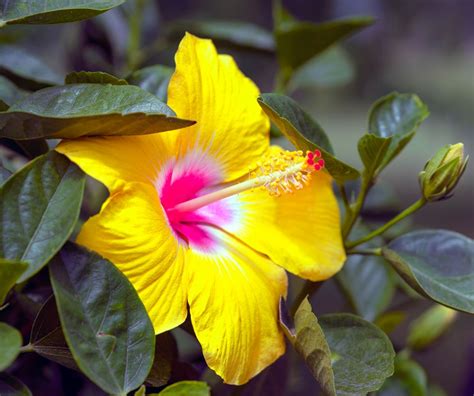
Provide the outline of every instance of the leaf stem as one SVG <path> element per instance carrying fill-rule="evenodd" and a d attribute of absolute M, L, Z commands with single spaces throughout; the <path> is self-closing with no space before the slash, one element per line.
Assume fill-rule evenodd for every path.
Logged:
<path fill-rule="evenodd" d="M 138 67 L 139 63 L 140 55 L 141 33 L 141 29 L 142 21 L 145 5 L 145 0 L 136 0 L 134 9 L 130 16 L 129 21 L 129 27 L 130 31 L 127 52 L 127 66 L 130 72 L 134 70 Z"/>
<path fill-rule="evenodd" d="M 366 196 L 372 185 L 372 179 L 363 176 L 361 187 L 355 203 L 349 206 L 350 210 L 347 213 L 342 228 L 342 232 L 344 240 L 346 240 L 356 221 L 365 201 Z"/>
<path fill-rule="evenodd" d="M 23 346 L 19 348 L 20 353 L 34 352 L 34 349 L 32 344 L 30 343 L 28 344 Z"/>
<path fill-rule="evenodd" d="M 418 210 L 424 206 L 427 202 L 425 198 L 421 198 L 418 200 L 403 211 L 388 222 L 365 236 L 357 240 L 346 243 L 346 248 L 350 250 L 350 249 L 366 242 L 382 234 L 387 230 L 405 218 Z"/>
<path fill-rule="evenodd" d="M 346 253 L 349 255 L 370 255 L 381 256 L 381 248 L 379 247 L 380 248 L 364 249 L 352 249 L 347 251 Z"/>

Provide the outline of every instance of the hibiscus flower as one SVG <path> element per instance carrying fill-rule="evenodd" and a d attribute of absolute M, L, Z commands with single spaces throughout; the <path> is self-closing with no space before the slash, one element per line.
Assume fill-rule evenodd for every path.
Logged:
<path fill-rule="evenodd" d="M 242 74 L 231 56 L 218 54 L 212 42 L 186 34 L 175 56 L 176 68 L 169 85 L 168 104 L 180 117 L 197 121 L 195 125 L 181 130 L 150 135 L 121 137 L 95 137 L 64 141 L 57 148 L 91 176 L 104 184 L 110 193 L 99 214 L 88 219 L 76 240 L 113 262 L 131 281 L 147 309 L 157 334 L 173 329 L 186 319 L 189 307 L 192 324 L 208 365 L 229 384 L 244 384 L 284 353 L 285 344 L 278 320 L 278 304 L 281 296 L 286 296 L 287 280 L 285 269 L 299 276 L 316 281 L 328 278 L 339 270 L 345 258 L 340 232 L 338 205 L 332 191 L 332 178 L 321 168 L 325 165 L 317 153 L 288 152 L 269 145 L 269 121 L 257 103 L 259 91 L 253 82 Z"/>

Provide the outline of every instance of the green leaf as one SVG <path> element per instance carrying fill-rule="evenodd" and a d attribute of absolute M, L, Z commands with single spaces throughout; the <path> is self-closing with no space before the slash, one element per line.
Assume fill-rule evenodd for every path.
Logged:
<path fill-rule="evenodd" d="M 0 322 L 0 371 L 2 371 L 9 367 L 14 361 L 20 352 L 20 348 L 22 344 L 22 337 L 19 331 L 12 327 L 4 323 Z M 4 394 L 0 392 L 0 396 Z"/>
<path fill-rule="evenodd" d="M 393 377 L 389 378 L 378 393 L 381 396 L 427 396 L 427 381 L 425 371 L 418 363 L 404 355 L 403 352 L 397 355 L 395 362 L 395 372 Z"/>
<path fill-rule="evenodd" d="M 0 19 L 0 27 L 6 24 L 49 24 L 70 22 L 77 21 L 93 17 L 110 9 L 116 7 L 125 2 L 125 0 L 104 0 L 100 1 L 94 0 L 58 0 L 54 1 L 46 0 L 36 0 L 32 1 L 22 0 L 11 0 L 3 2 L 2 11 Z"/>
<path fill-rule="evenodd" d="M 96 72 L 80 71 L 69 73 L 65 78 L 65 84 L 101 84 L 124 85 L 128 85 L 127 81 L 114 76 L 108 73 L 104 72 Z"/>
<path fill-rule="evenodd" d="M 316 56 L 307 62 L 296 71 L 289 82 L 288 91 L 292 92 L 298 89 L 304 89 L 311 88 L 315 89 L 322 88 L 330 88 L 342 86 L 350 82 L 354 76 L 354 67 L 347 53 L 341 47 L 333 47 Z"/>
<path fill-rule="evenodd" d="M 122 394 L 138 388 L 145 380 L 152 366 L 155 343 L 155 337 L 152 324 L 143 305 L 131 283 L 113 264 L 94 253 L 72 243 L 67 243 L 50 263 L 50 276 L 65 337 L 76 362 L 83 373 L 105 391 L 114 394 Z"/>
<path fill-rule="evenodd" d="M 49 138 L 76 138 L 84 136 L 96 136 L 100 135 L 109 136 L 147 134 L 182 128 L 194 124 L 194 121 L 183 120 L 175 117 L 174 112 L 165 104 L 149 93 L 135 86 L 118 85 L 78 84 L 43 89 L 28 96 L 23 100 L 14 104 L 5 112 L 0 112 L 0 136 L 16 139 L 27 139 L 44 137 Z"/>
<path fill-rule="evenodd" d="M 380 167 L 386 158 L 386 154 L 389 149 L 391 143 L 392 137 L 386 137 L 388 138 L 381 137 L 371 134 L 366 134 L 361 137 L 358 143 L 358 149 L 360 157 L 365 167 L 364 171 L 367 179 L 372 180 L 377 174 Z"/>
<path fill-rule="evenodd" d="M 146 380 L 146 383 L 155 387 L 159 387 L 167 384 L 171 375 L 173 363 L 177 358 L 178 354 L 178 350 L 176 342 L 173 336 L 170 332 L 166 332 L 157 336 L 155 342 L 155 353 L 152 367 Z"/>
<path fill-rule="evenodd" d="M 407 342 L 408 346 L 413 349 L 423 349 L 430 345 L 434 342 L 448 330 L 455 319 L 457 314 L 457 312 L 447 307 L 440 305 L 436 305 L 430 308 L 415 320 L 410 326 Z"/>
<path fill-rule="evenodd" d="M 356 313 L 363 317 L 367 320 L 372 321 L 382 312 L 388 307 L 395 293 L 395 283 L 384 259 L 376 256 L 351 255 L 347 260 L 342 270 L 337 275 L 337 280 L 341 285 L 346 295 L 354 308 Z"/>
<path fill-rule="evenodd" d="M 275 27 L 274 34 L 276 42 L 278 60 L 282 68 L 288 70 L 294 70 L 316 55 L 320 54 L 334 44 L 364 28 L 371 25 L 375 20 L 370 17 L 356 17 L 320 23 L 303 22 L 295 19 L 285 10 L 281 8 L 280 12 L 275 12 L 281 16 L 275 22 Z"/>
<path fill-rule="evenodd" d="M 16 140 L 14 143 L 19 147 L 26 157 L 32 159 L 44 154 L 46 154 L 49 150 L 49 145 L 45 139 L 32 139 L 30 140 Z"/>
<path fill-rule="evenodd" d="M 29 88 L 36 89 L 43 88 L 50 85 L 61 84 L 63 79 L 59 74 L 54 71 L 40 59 L 32 55 L 23 48 L 11 45 L 0 45 L 0 73 L 9 75 L 19 87 L 27 89 Z"/>
<path fill-rule="evenodd" d="M 183 32 L 189 32 L 202 37 L 207 37 L 213 39 L 218 45 L 273 53 L 275 49 L 275 42 L 272 33 L 254 24 L 245 22 L 237 21 L 209 20 L 182 20 L 172 24 L 169 29 L 169 35 L 182 37 Z"/>
<path fill-rule="evenodd" d="M 26 95 L 26 92 L 16 86 L 16 85 L 6 78 L 0 75 L 0 102 L 3 102 L 4 106 L 0 104 L 0 111 L 4 111 L 15 102 L 19 100 Z"/>
<path fill-rule="evenodd" d="M 429 115 L 426 105 L 421 101 L 419 97 L 413 94 L 401 94 L 394 92 L 376 101 L 370 110 L 368 123 L 369 133 L 382 138 L 392 138 L 389 147 L 385 153 L 384 158 L 378 168 L 382 169 L 404 148 L 413 137 L 422 121 Z"/>
<path fill-rule="evenodd" d="M 32 396 L 30 390 L 20 381 L 14 377 L 9 375 L 5 373 L 0 373 L 0 396 Z"/>
<path fill-rule="evenodd" d="M 78 167 L 64 156 L 56 152 L 52 151 L 47 154 L 35 159 L 7 180 L 0 190 L 0 213 L 2 220 L 0 224 L 0 256 L 12 260 L 17 260 L 28 263 L 28 267 L 16 282 L 22 282 L 38 272 L 56 253 L 70 236 L 73 231 L 80 210 L 85 182 L 85 175 Z"/>
<path fill-rule="evenodd" d="M 54 297 L 52 295 L 41 308 L 34 321 L 30 338 L 30 344 L 35 352 L 44 357 L 71 369 L 79 370 L 65 339 L 61 326 Z"/>
<path fill-rule="evenodd" d="M 160 396 L 210 396 L 210 389 L 208 385 L 204 382 L 198 381 L 183 381 L 172 384 L 166 388 L 157 394 Z"/>
<path fill-rule="evenodd" d="M 407 315 L 404 311 L 390 311 L 382 314 L 376 319 L 374 323 L 378 327 L 383 331 L 388 334 L 392 333 L 402 322 L 406 319 Z"/>
<path fill-rule="evenodd" d="M 170 79 L 174 71 L 174 69 L 170 67 L 161 65 L 156 65 L 148 67 L 135 71 L 128 79 L 129 83 L 138 86 L 144 90 L 153 94 L 163 101 L 167 101 L 167 92 Z"/>
<path fill-rule="evenodd" d="M 298 105 L 293 99 L 283 95 L 270 93 L 271 94 L 262 94 L 258 99 L 259 104 L 271 120 L 290 141 L 296 147 L 304 151 L 308 150 L 313 151 L 318 148 L 322 153 L 328 172 L 339 182 L 357 178 L 359 174 L 357 170 L 337 159 L 333 155 L 333 151 L 327 136 L 320 126 L 305 112 Z"/>
<path fill-rule="evenodd" d="M 336 395 L 335 379 L 331 361 L 332 359 L 331 351 L 322 330 L 307 298 L 305 298 L 299 307 L 295 315 L 295 319 L 296 335 L 294 341 L 295 349 L 302 355 L 314 378 L 318 381 L 325 395 Z"/>
<path fill-rule="evenodd" d="M 2 305 L 9 291 L 16 283 L 18 279 L 24 271 L 28 268 L 28 264 L 22 262 L 0 258 L 0 280 L 1 278 L 0 287 L 0 306 Z"/>
<path fill-rule="evenodd" d="M 325 336 L 333 357 L 333 369 L 336 383 L 337 395 L 364 395 L 370 392 L 378 390 L 383 384 L 386 378 L 390 377 L 393 373 L 394 368 L 393 364 L 395 355 L 392 344 L 386 334 L 374 325 L 356 316 L 349 314 L 332 314 L 319 317 L 319 322 Z"/>
<path fill-rule="evenodd" d="M 460 311 L 474 313 L 474 241 L 458 233 L 445 230 L 421 230 L 406 234 L 392 241 L 382 249 L 382 254 L 411 286 L 422 295 L 439 303 Z"/>

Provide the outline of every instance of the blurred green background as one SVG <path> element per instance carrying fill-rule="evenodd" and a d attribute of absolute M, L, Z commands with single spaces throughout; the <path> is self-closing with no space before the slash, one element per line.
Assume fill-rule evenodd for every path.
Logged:
<path fill-rule="evenodd" d="M 448 143 L 464 142 L 466 154 L 474 154 L 474 1 L 470 0 L 313 0 L 292 0 L 283 3 L 298 18 L 317 22 L 354 15 L 368 15 L 376 17 L 376 23 L 345 42 L 339 52 L 321 64 L 316 75 L 309 72 L 290 84 L 291 94 L 326 130 L 339 157 L 358 167 L 357 140 L 366 130 L 368 109 L 376 99 L 392 91 L 417 93 L 429 107 L 431 115 L 401 155 L 382 175 L 381 179 L 392 187 L 403 208 L 419 198 L 417 174 L 438 148 Z M 128 37 L 127 11 L 132 9 L 135 1 L 128 1 L 122 10 L 115 9 L 91 20 L 63 25 L 10 27 L 0 33 L 1 42 L 18 42 L 32 51 L 59 73 L 75 70 L 103 70 L 119 75 L 125 74 L 124 65 L 129 50 Z M 272 26 L 272 4 L 270 0 L 162 0 L 148 2 L 141 30 L 143 51 L 139 67 L 159 63 L 172 66 L 177 41 L 162 39 L 163 32 L 176 20 L 218 20 L 251 22 L 271 32 Z M 473 395 L 474 389 L 474 321 L 466 315 L 461 314 L 451 331 L 432 348 L 414 357 L 426 367 L 429 378 L 440 384 L 451 395 Z M 448 200 L 428 205 L 415 216 L 416 226 L 452 229 L 474 238 L 474 168 L 470 164 L 453 197 Z M 257 82 L 263 92 L 273 91 L 277 64 L 271 53 L 238 49 L 217 44 L 219 51 L 232 53 L 245 73 Z M 331 281 L 324 286 L 313 303 L 317 314 L 349 309 Z M 293 395 L 309 395 L 314 383 L 302 366 L 293 373 L 290 380 Z M 410 307 L 410 315 L 415 316 L 428 304 L 423 301 Z M 407 333 L 403 327 L 395 335 L 401 340 Z M 180 27 L 175 27 L 176 37 L 180 36 Z M 298 82 L 312 86 L 300 88 Z M 85 389 L 82 394 L 94 394 Z"/>

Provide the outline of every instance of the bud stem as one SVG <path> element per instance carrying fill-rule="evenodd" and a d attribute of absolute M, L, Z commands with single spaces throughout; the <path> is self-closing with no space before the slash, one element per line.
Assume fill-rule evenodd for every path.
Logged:
<path fill-rule="evenodd" d="M 351 249 L 372 239 L 377 236 L 381 235 L 387 230 L 405 218 L 418 210 L 424 206 L 427 202 L 425 198 L 420 198 L 420 199 L 407 208 L 388 222 L 382 226 L 363 237 L 357 240 L 348 242 L 346 244 L 346 249 Z"/>

